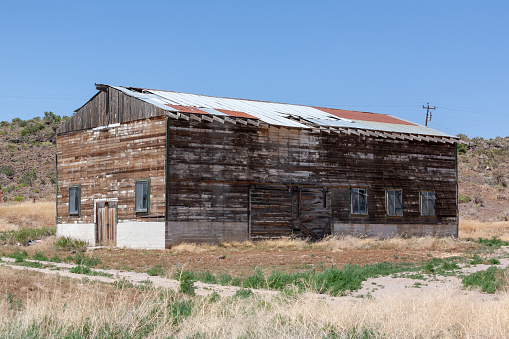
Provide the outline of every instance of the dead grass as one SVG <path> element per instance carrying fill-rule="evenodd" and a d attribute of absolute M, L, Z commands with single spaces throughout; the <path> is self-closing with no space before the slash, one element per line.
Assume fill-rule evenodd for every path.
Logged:
<path fill-rule="evenodd" d="M 26 227 L 35 228 L 46 227 L 55 225 L 55 217 L 56 213 L 55 208 L 55 203 L 50 201 L 43 202 L 38 202 L 34 203 L 28 202 L 4 204 L 0 204 L 0 231 L 16 230 L 21 227 Z"/>
<path fill-rule="evenodd" d="M 416 297 L 403 292 L 383 298 L 324 300 L 307 294 L 292 296 L 233 298 L 222 297 L 214 301 L 201 297 L 190 297 L 169 292 L 165 293 L 152 289 L 145 291 L 132 288 L 118 289 L 111 285 L 90 283 L 56 277 L 50 277 L 36 272 L 16 271 L 6 267 L 0 267 L 0 333 L 7 337 L 62 337 L 67 335 L 74 337 L 122 337 L 229 338 L 247 337 L 252 338 L 322 338 L 326 337 L 421 338 L 505 338 L 509 332 L 509 297 L 505 292 L 495 299 L 481 302 L 478 298 L 467 295 L 448 292 L 437 292 Z"/>
<path fill-rule="evenodd" d="M 460 240 L 449 237 L 437 237 L 431 236 L 404 238 L 400 236 L 383 239 L 370 237 L 354 236 L 346 235 L 348 236 L 330 236 L 318 242 L 310 242 L 305 239 L 296 239 L 284 238 L 271 240 L 234 242 L 228 242 L 215 245 L 187 243 L 183 243 L 172 247 L 171 251 L 178 253 L 193 253 L 214 252 L 228 250 L 232 252 L 252 250 L 255 251 L 280 250 L 299 250 L 314 249 L 326 251 L 336 251 L 373 248 L 382 249 L 411 250 L 439 250 L 454 249 L 465 244 L 463 240 Z"/>
<path fill-rule="evenodd" d="M 484 222 L 469 220 L 460 219 L 459 230 L 459 238 L 472 238 L 476 239 L 480 237 L 483 238 L 487 238 L 498 237 L 505 241 L 509 241 L 509 221 L 488 222 Z"/>

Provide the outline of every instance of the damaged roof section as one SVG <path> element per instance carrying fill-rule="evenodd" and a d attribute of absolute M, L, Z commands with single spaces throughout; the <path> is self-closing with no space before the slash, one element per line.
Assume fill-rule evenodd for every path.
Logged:
<path fill-rule="evenodd" d="M 121 92 L 130 97 L 135 98 L 156 107 L 156 115 L 167 115 L 172 118 L 193 119 L 199 120 L 258 125 L 269 125 L 308 129 L 333 133 L 342 133 L 392 138 L 426 140 L 446 142 L 458 142 L 457 137 L 389 115 L 338 109 L 240 99 L 217 97 L 186 93 L 128 87 L 102 85 L 96 84 L 97 89 L 104 92 L 109 87 Z M 63 127 L 58 133 L 67 132 L 74 129 Z M 76 125 L 69 121 L 71 127 Z"/>

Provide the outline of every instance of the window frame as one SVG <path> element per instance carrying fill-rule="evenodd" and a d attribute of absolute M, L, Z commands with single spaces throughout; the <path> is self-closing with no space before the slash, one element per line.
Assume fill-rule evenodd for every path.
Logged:
<path fill-rule="evenodd" d="M 137 214 L 149 214 L 150 212 L 150 178 L 146 179 L 139 179 L 135 180 L 135 185 L 134 204 L 134 213 Z M 137 191 L 136 187 L 139 182 L 143 182 L 147 183 L 147 205 L 146 209 L 138 210 L 136 205 L 137 201 L 136 196 L 137 198 Z"/>
<path fill-rule="evenodd" d="M 356 216 L 367 216 L 368 214 L 368 191 L 367 193 L 368 188 L 364 187 L 351 187 L 350 190 L 350 214 Z M 365 194 L 365 211 L 359 211 L 355 212 L 354 209 L 353 200 L 354 191 L 358 191 L 358 193 L 357 193 L 360 198 L 360 191 L 362 190 L 364 190 Z"/>
<path fill-rule="evenodd" d="M 390 188 L 385 190 L 386 206 L 386 216 L 389 217 L 402 217 L 403 215 L 403 190 L 398 188 Z M 401 214 L 391 214 L 389 208 L 389 192 L 395 192 L 398 191 L 400 192 L 400 206 Z M 394 211 L 396 211 L 396 207 L 394 207 Z"/>
<path fill-rule="evenodd" d="M 80 217 L 81 213 L 81 185 L 70 185 L 68 188 L 68 216 L 75 216 Z M 71 190 L 75 190 L 78 197 L 77 202 L 78 202 L 76 210 L 71 211 Z"/>
<path fill-rule="evenodd" d="M 425 217 L 436 217 L 436 196 L 435 191 L 429 190 L 421 190 L 419 194 L 419 200 L 420 216 Z M 434 200 L 433 205 L 433 214 L 424 214 L 423 204 L 424 200 L 424 193 L 432 193 L 433 195 L 432 200 Z M 429 198 L 426 198 L 426 200 L 429 200 Z"/>

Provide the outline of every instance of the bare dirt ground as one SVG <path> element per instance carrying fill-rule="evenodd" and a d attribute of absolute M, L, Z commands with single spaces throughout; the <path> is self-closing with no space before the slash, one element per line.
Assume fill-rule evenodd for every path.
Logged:
<path fill-rule="evenodd" d="M 146 285 L 177 290 L 179 286 L 179 281 L 168 277 L 150 276 L 145 273 L 111 269 L 93 269 L 94 271 L 109 274 L 110 276 L 88 276 L 69 272 L 68 269 L 77 266 L 73 264 L 45 262 L 52 267 L 36 268 L 16 265 L 14 259 L 3 257 L 0 266 L 0 274 L 4 277 L 0 281 L 0 290 L 5 293 L 9 293 L 13 295 L 24 295 L 28 298 L 32 294 L 49 289 L 40 282 L 47 281 L 42 275 L 50 275 L 70 278 L 108 283 L 123 281 L 137 285 Z M 425 275 L 425 279 L 414 279 L 406 277 L 390 276 L 371 278 L 364 282 L 361 289 L 354 291 L 343 297 L 336 297 L 314 294 L 318 298 L 322 298 L 333 301 L 350 300 L 367 297 L 384 298 L 403 294 L 414 298 L 444 291 L 450 294 L 460 294 L 472 296 L 480 301 L 492 300 L 498 297 L 502 292 L 491 294 L 482 293 L 477 289 L 464 289 L 460 279 L 463 274 L 468 274 L 487 269 L 490 265 L 479 264 L 474 266 L 466 265 L 461 265 L 461 270 L 455 276 Z M 196 295 L 209 295 L 215 292 L 222 296 L 233 296 L 241 287 L 217 285 L 195 282 Z M 493 253 L 492 256 L 503 256 L 509 254 L 509 247 L 503 247 Z M 269 296 L 280 292 L 274 291 L 252 289 L 253 293 Z M 509 265 L 509 258 L 501 258 L 497 267 L 506 269 Z M 21 271 L 21 274 L 12 274 L 12 270 Z M 65 285 L 60 292 L 66 294 Z"/>

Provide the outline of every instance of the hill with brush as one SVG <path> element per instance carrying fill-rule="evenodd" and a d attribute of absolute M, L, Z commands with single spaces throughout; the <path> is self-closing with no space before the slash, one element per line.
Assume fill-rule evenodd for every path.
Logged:
<path fill-rule="evenodd" d="M 55 138 L 55 132 L 58 126 L 66 117 L 62 118 L 50 112 L 45 112 L 42 118 L 38 117 L 28 120 L 16 118 L 10 122 L 0 121 L 0 187 L 2 203 L 7 202 L 29 200 L 34 197 L 38 200 L 54 199 L 56 177 L 55 172 L 55 153 L 56 149 Z"/>
<path fill-rule="evenodd" d="M 55 132 L 60 123 L 64 122 L 69 117 L 61 117 L 50 112 L 45 112 L 43 117 L 36 117 L 30 120 L 14 119 L 10 122 L 4 121 L 0 122 L 0 188 L 3 202 L 30 200 L 35 196 L 37 200 L 50 200 L 54 199 L 56 177 L 55 172 Z M 458 135 L 464 143 L 458 145 L 459 202 L 460 216 L 467 219 L 486 221 L 509 221 L 509 137 L 491 139 L 487 140 L 479 137 L 470 138 L 464 135 Z"/>

